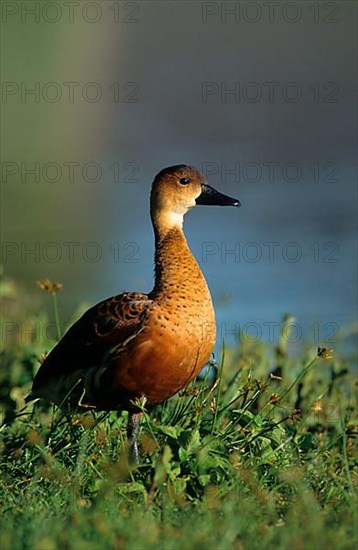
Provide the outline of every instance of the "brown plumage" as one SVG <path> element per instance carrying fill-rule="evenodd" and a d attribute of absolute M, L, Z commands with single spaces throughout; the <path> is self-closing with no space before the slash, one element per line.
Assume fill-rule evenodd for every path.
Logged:
<path fill-rule="evenodd" d="M 215 317 L 210 293 L 203 275 L 187 244 L 182 228 L 183 217 L 187 210 L 198 204 L 211 204 L 239 206 L 239 201 L 223 195 L 207 185 L 204 176 L 193 167 L 179 165 L 162 170 L 154 179 L 151 195 L 151 215 L 155 236 L 155 286 L 148 295 L 135 292 L 126 292 L 103 301 L 91 308 L 70 328 L 44 361 L 34 380 L 32 390 L 27 400 L 43 397 L 66 409 L 93 407 L 98 410 L 127 410 L 134 412 L 133 400 L 144 396 L 149 406 L 163 402 L 176 393 L 198 374 L 210 358 L 215 342 Z M 132 436 L 137 434 L 138 425 L 131 419 Z"/>

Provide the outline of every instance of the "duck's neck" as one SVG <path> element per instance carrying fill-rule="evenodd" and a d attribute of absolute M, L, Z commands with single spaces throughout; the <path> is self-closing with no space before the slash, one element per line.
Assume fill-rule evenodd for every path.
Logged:
<path fill-rule="evenodd" d="M 155 284 L 152 292 L 155 296 L 164 295 L 172 295 L 185 293 L 185 289 L 189 287 L 189 283 L 194 283 L 199 280 L 203 283 L 204 277 L 197 263 L 188 246 L 181 224 L 174 224 L 169 228 L 154 227 L 155 237 Z"/>

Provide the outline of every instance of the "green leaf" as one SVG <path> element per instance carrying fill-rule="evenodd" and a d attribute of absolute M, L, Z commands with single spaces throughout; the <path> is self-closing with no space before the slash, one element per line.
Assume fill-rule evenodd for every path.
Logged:
<path fill-rule="evenodd" d="M 192 434 L 192 435 L 189 441 L 187 450 L 189 454 L 190 453 L 194 451 L 200 447 L 201 443 L 200 435 L 199 430 L 195 430 Z"/>
<path fill-rule="evenodd" d="M 162 425 L 156 427 L 157 431 L 174 439 L 177 440 L 180 434 L 183 430 L 181 427 L 177 426 L 168 426 Z"/>
<path fill-rule="evenodd" d="M 188 455 L 187 450 L 182 447 L 180 447 L 178 451 L 178 453 L 180 461 L 185 461 Z"/>

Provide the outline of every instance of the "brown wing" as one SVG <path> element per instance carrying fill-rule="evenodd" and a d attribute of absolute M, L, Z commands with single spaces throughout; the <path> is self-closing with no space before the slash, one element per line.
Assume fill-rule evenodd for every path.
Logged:
<path fill-rule="evenodd" d="M 39 397 L 46 397 L 56 402 L 56 395 L 51 398 L 50 393 L 56 385 L 56 381 L 64 380 L 62 385 L 66 386 L 66 379 L 70 380 L 76 376 L 76 372 L 85 372 L 91 368 L 100 366 L 105 355 L 112 347 L 116 346 L 136 332 L 151 302 L 147 295 L 133 292 L 128 292 L 110 298 L 99 303 L 90 309 L 75 323 L 69 329 L 47 357 L 36 374 L 29 400 Z"/>

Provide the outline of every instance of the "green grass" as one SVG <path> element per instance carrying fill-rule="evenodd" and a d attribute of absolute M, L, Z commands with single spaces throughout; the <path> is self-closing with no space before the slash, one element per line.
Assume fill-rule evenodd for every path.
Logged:
<path fill-rule="evenodd" d="M 354 548 L 357 540 L 354 456 L 355 406 L 352 360 L 333 353 L 333 358 L 317 357 L 317 349 L 306 345 L 293 357 L 282 340 L 275 346 L 262 343 L 251 344 L 242 339 L 236 349 L 226 349 L 218 369 L 219 377 L 195 382 L 168 402 L 145 415 L 141 432 L 141 462 L 135 469 L 128 464 L 128 448 L 125 435 L 126 413 L 95 414 L 91 412 L 67 418 L 44 402 L 20 411 L 38 365 L 37 357 L 50 348 L 46 335 L 47 316 L 31 303 L 18 308 L 10 307 L 11 319 L 26 316 L 28 333 L 3 338 L 0 403 L 3 424 L 1 428 L 0 545 L 2 549 L 177 549 L 207 548 L 234 549 L 291 548 L 295 549 Z M 268 377 L 269 370 L 279 365 L 282 377 Z"/>

